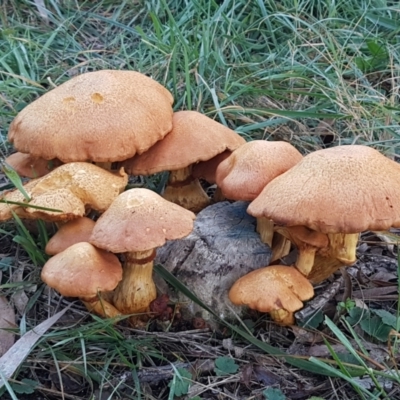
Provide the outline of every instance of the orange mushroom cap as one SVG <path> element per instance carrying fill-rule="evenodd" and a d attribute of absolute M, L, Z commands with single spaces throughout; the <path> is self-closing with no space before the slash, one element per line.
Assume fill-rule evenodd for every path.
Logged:
<path fill-rule="evenodd" d="M 55 289 L 64 296 L 85 298 L 95 296 L 100 292 L 113 290 L 122 278 L 122 267 L 117 257 L 113 254 L 97 248 L 86 242 L 82 242 L 73 245 L 49 259 L 43 267 L 41 275 L 42 280 L 51 287 Z"/>
<path fill-rule="evenodd" d="M 38 178 L 43 176 L 47 174 L 52 170 L 62 164 L 61 160 L 56 159 L 52 160 L 46 160 L 42 158 L 33 157 L 32 155 L 19 152 L 15 152 L 17 153 L 12 154 L 5 159 L 5 162 L 11 166 L 20 176 L 31 178 Z"/>
<path fill-rule="evenodd" d="M 94 227 L 95 223 L 92 219 L 86 217 L 82 217 L 67 222 L 61 226 L 48 242 L 45 249 L 46 254 L 50 255 L 54 255 L 59 253 L 63 251 L 74 244 L 81 242 L 88 242 L 91 234 Z"/>
<path fill-rule="evenodd" d="M 302 225 L 323 233 L 356 233 L 368 230 L 385 230 L 391 227 L 400 227 L 400 165 L 370 147 L 359 145 L 347 145 L 316 151 L 306 156 L 295 166 L 269 183 L 255 200 L 248 206 L 248 212 L 253 216 L 270 218 L 279 225 L 288 226 Z"/>
<path fill-rule="evenodd" d="M 172 129 L 172 95 L 161 85 L 152 79 L 140 73 L 131 71 L 103 70 L 83 74 L 75 77 L 48 92 L 23 109 L 11 123 L 8 135 L 8 139 L 19 151 L 47 159 L 58 158 L 64 162 L 81 161 L 109 162 L 125 160 L 148 149 Z"/>
<path fill-rule="evenodd" d="M 216 171 L 216 182 L 225 197 L 235 200 L 251 201 L 255 199 L 266 185 L 275 178 L 294 166 L 303 158 L 300 152 L 290 144 L 285 142 L 272 142 L 261 140 L 256 140 L 247 143 L 234 150 L 230 156 L 220 163 Z"/>
<path fill-rule="evenodd" d="M 201 161 L 206 161 L 227 150 L 233 150 L 245 143 L 245 140 L 235 132 L 227 127 L 196 111 L 180 111 L 173 114 L 173 126 L 172 130 L 163 140 L 158 142 L 146 152 L 122 163 L 127 173 L 135 175 L 148 175 L 163 171 L 169 171 L 181 169 Z"/>
<path fill-rule="evenodd" d="M 291 314 L 303 307 L 303 300 L 307 300 L 313 297 L 314 291 L 311 284 L 298 270 L 291 266 L 274 265 L 255 270 L 240 278 L 232 287 L 229 292 L 229 298 L 235 305 L 246 305 L 252 309 L 269 313 L 276 311 L 284 310 Z"/>
<path fill-rule="evenodd" d="M 175 204 L 170 202 L 148 189 L 130 189 L 119 195 L 104 214 L 97 220 L 90 239 L 91 243 L 100 248 L 106 249 L 115 253 L 144 251 L 161 246 L 168 240 L 178 239 L 188 235 L 192 231 L 195 214 Z"/>

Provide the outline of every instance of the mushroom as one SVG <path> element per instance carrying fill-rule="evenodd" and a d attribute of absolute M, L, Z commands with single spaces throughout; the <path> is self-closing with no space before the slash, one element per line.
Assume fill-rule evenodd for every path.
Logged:
<path fill-rule="evenodd" d="M 92 219 L 85 217 L 81 217 L 67 222 L 61 226 L 48 242 L 45 248 L 45 253 L 49 255 L 55 255 L 63 251 L 74 244 L 81 242 L 88 242 L 95 224 L 95 223 Z"/>
<path fill-rule="evenodd" d="M 217 122 L 195 111 L 180 111 L 173 114 L 173 127 L 170 133 L 146 152 L 122 163 L 127 173 L 135 175 L 148 175 L 163 171 L 170 171 L 169 179 L 163 195 L 164 198 L 194 212 L 198 212 L 209 204 L 210 200 L 202 188 L 198 180 L 193 177 L 192 172 L 193 165 L 199 162 L 208 160 L 227 150 L 231 151 L 244 144 L 245 140 L 232 130 Z"/>
<path fill-rule="evenodd" d="M 360 145 L 347 145 L 316 151 L 306 156 L 295 166 L 269 183 L 250 205 L 248 211 L 252 216 L 270 218 L 278 225 L 277 230 L 296 243 L 299 254 L 295 266 L 314 283 L 320 282 L 341 266 L 354 263 L 356 259 L 356 246 L 360 232 L 367 230 L 382 230 L 400 226 L 400 166 L 374 149 Z M 318 267 L 314 267 L 316 253 L 318 257 Z"/>
<path fill-rule="evenodd" d="M 23 187 L 31 199 L 27 201 L 22 193 L 17 190 L 6 192 L 1 200 L 14 202 L 27 203 L 26 207 L 20 205 L 4 203 L 0 205 L 0 220 L 6 220 L 12 218 L 12 211 L 22 218 L 37 219 L 43 219 L 49 221 L 64 221 L 83 216 L 86 209 L 93 209 L 100 212 L 104 212 L 121 191 L 126 187 L 128 177 L 122 169 L 117 173 L 112 173 L 92 164 L 81 162 L 63 164 L 43 177 L 29 182 Z M 42 207 L 59 211 L 44 210 L 37 207 Z M 36 206 L 35 208 L 29 206 Z"/>
<path fill-rule="evenodd" d="M 140 73 L 132 71 L 102 70 L 82 74 L 71 79 L 45 94 L 24 108 L 15 118 L 9 128 L 8 139 L 18 151 L 49 160 L 57 158 L 66 163 L 76 161 L 90 161 L 108 163 L 124 160 L 146 151 L 155 143 L 169 133 L 172 128 L 172 108 L 173 98 L 169 91 L 152 79 Z"/>
<path fill-rule="evenodd" d="M 17 153 L 12 154 L 5 159 L 5 162 L 13 168 L 19 175 L 23 177 L 34 178 L 38 178 L 43 176 L 47 174 L 52 170 L 63 163 L 58 159 L 48 160 L 41 158 L 34 157 L 29 154 L 19 152 L 15 152 Z"/>
<path fill-rule="evenodd" d="M 266 185 L 275 178 L 294 166 L 303 158 L 300 152 L 290 144 L 282 141 L 272 142 L 261 140 L 257 140 L 246 143 L 237 149 L 227 158 L 218 165 L 216 172 L 216 182 L 222 193 L 226 198 L 235 200 L 250 201 L 255 199 Z M 281 235 L 275 235 L 275 242 L 273 245 L 274 229 L 274 224 L 272 220 L 262 217 L 257 217 L 257 230 L 260 234 L 262 241 L 273 248 L 273 255 L 271 261 L 275 260 L 282 257 L 288 253 L 290 249 L 290 242 L 286 240 Z"/>
<path fill-rule="evenodd" d="M 73 245 L 48 260 L 42 270 L 41 277 L 43 281 L 51 287 L 55 289 L 62 295 L 68 297 L 78 297 L 85 305 L 89 311 L 94 312 L 105 317 L 115 317 L 122 314 L 113 305 L 105 300 L 102 296 L 116 287 L 118 283 L 122 278 L 122 267 L 117 257 L 113 254 L 97 248 L 86 242 L 81 242 Z"/>
<path fill-rule="evenodd" d="M 168 240 L 178 239 L 188 235 L 192 231 L 195 214 L 177 205 L 167 201 L 157 194 L 147 189 L 137 189 L 128 190 L 119 195 L 104 214 L 97 220 L 89 242 L 100 248 L 116 253 L 125 253 L 125 261 L 122 281 L 115 290 L 113 300 L 115 307 L 124 314 L 142 313 L 148 311 L 149 305 L 156 297 L 156 288 L 152 279 L 153 261 L 155 257 L 157 247 L 161 246 Z"/>
<path fill-rule="evenodd" d="M 255 270 L 245 275 L 235 282 L 229 292 L 229 299 L 236 305 L 246 305 L 253 309 L 271 314 L 271 318 L 280 325 L 290 325 L 294 324 L 294 312 L 304 307 L 302 301 L 307 300 L 313 297 L 314 291 L 310 282 L 297 270 L 290 266 L 274 265 Z"/>

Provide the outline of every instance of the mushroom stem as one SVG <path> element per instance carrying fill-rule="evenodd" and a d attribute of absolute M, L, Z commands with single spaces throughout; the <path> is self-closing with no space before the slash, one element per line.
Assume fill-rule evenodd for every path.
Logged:
<path fill-rule="evenodd" d="M 165 199 L 181 206 L 196 213 L 207 207 L 210 203 L 210 199 L 202 188 L 198 179 L 192 176 L 192 166 L 190 166 L 170 172 L 169 179 L 163 195 Z"/>
<path fill-rule="evenodd" d="M 312 284 L 317 284 L 323 281 L 339 269 L 344 266 L 343 262 L 342 262 L 336 258 L 326 257 L 321 255 L 317 253 L 315 257 L 314 264 L 313 268 L 307 277 Z"/>
<path fill-rule="evenodd" d="M 329 245 L 329 239 L 327 235 L 320 232 L 315 231 L 304 226 L 296 226 L 286 227 L 276 226 L 275 231 L 280 233 L 292 242 L 298 248 L 298 255 L 295 264 L 296 268 L 307 278 L 313 267 L 316 252 L 320 249 L 326 249 Z"/>
<path fill-rule="evenodd" d="M 272 241 L 274 233 L 274 224 L 272 220 L 262 217 L 257 217 L 257 232 L 260 234 L 261 240 L 264 244 L 265 243 L 271 247 L 272 247 Z"/>
<path fill-rule="evenodd" d="M 339 233 L 334 234 L 328 234 L 329 242 L 329 256 L 336 258 L 344 264 L 348 265 L 353 264 L 356 260 L 356 248 L 358 241 L 359 237 L 359 233 L 349 234 Z"/>
<path fill-rule="evenodd" d="M 103 317 L 110 318 L 114 318 L 120 316 L 121 312 L 110 303 L 110 302 L 99 296 L 92 297 L 94 298 L 81 297 L 80 299 L 87 308 L 89 312 L 93 312 Z"/>
<path fill-rule="evenodd" d="M 155 250 L 151 249 L 146 251 L 136 252 L 129 252 L 125 254 L 126 260 L 123 269 L 123 276 L 122 280 L 114 291 L 113 301 L 116 308 L 123 314 L 128 314 L 143 313 L 147 311 L 151 302 L 156 298 L 156 288 L 152 278 L 153 265 L 153 261 L 155 257 Z"/>
<path fill-rule="evenodd" d="M 295 323 L 294 314 L 293 312 L 290 312 L 284 309 L 278 309 L 270 312 L 270 315 L 273 320 L 278 324 L 284 326 L 292 325 Z"/>
<path fill-rule="evenodd" d="M 314 264 L 311 271 L 308 276 L 308 279 L 315 284 L 324 280 L 336 271 L 345 265 L 353 264 L 356 260 L 356 246 L 358 241 L 359 235 L 358 233 L 354 234 L 348 234 L 339 233 L 335 234 L 328 234 L 329 242 L 329 247 L 321 249 L 316 253 Z"/>
<path fill-rule="evenodd" d="M 291 242 L 285 237 L 279 233 L 275 232 L 273 237 L 272 244 L 272 254 L 270 262 L 270 264 L 273 262 L 282 258 L 289 254 L 291 246 Z"/>

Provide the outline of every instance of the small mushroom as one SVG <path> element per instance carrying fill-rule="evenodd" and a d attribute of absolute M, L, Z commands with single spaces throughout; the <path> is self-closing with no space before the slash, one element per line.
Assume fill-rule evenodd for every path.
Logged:
<path fill-rule="evenodd" d="M 88 310 L 105 317 L 115 317 L 122 314 L 112 304 L 105 300 L 104 295 L 107 296 L 107 292 L 112 291 L 122 279 L 122 267 L 117 257 L 113 254 L 97 248 L 86 242 L 81 242 L 73 245 L 48 260 L 42 270 L 41 277 L 44 282 L 64 296 L 69 297 L 76 297 L 80 298 Z"/>
<path fill-rule="evenodd" d="M 246 305 L 252 309 L 271 314 L 271 318 L 280 325 L 294 325 L 294 312 L 303 307 L 303 301 L 312 298 L 314 294 L 313 288 L 310 282 L 296 269 L 291 266 L 274 265 L 255 270 L 240 278 L 232 287 L 229 292 L 229 299 L 236 305 Z"/>
<path fill-rule="evenodd" d="M 63 251 L 74 244 L 81 242 L 88 242 L 94 227 L 95 223 L 92 219 L 85 217 L 81 217 L 67 222 L 61 226 L 48 242 L 45 248 L 46 254 L 51 255 L 55 255 Z"/>
<path fill-rule="evenodd" d="M 161 246 L 168 240 L 178 239 L 186 236 L 192 231 L 195 214 L 173 203 L 169 202 L 154 192 L 147 189 L 130 189 L 119 195 L 104 214 L 97 220 L 89 242 L 100 248 L 116 253 L 125 253 L 125 258 L 123 279 L 116 289 L 113 298 L 114 305 L 124 314 L 142 313 L 148 311 L 150 303 L 156 298 L 156 288 L 152 278 L 153 263 L 156 253 L 156 248 Z"/>
<path fill-rule="evenodd" d="M 41 158 L 31 156 L 33 155 L 17 152 L 12 154 L 5 159 L 5 162 L 13 168 L 19 175 L 23 177 L 34 178 L 38 178 L 43 176 L 47 174 L 55 168 L 61 165 L 62 163 L 59 159 L 48 160 Z"/>
<path fill-rule="evenodd" d="M 198 180 L 192 174 L 193 165 L 199 162 L 208 160 L 227 150 L 231 151 L 245 143 L 244 139 L 232 130 L 204 115 L 195 111 L 180 111 L 173 114 L 173 127 L 171 132 L 162 140 L 157 143 L 146 152 L 122 163 L 127 173 L 135 175 L 148 175 L 163 171 L 170 171 L 169 179 L 163 195 L 166 199 L 194 212 L 198 212 L 209 204 L 210 200 L 202 188 Z"/>

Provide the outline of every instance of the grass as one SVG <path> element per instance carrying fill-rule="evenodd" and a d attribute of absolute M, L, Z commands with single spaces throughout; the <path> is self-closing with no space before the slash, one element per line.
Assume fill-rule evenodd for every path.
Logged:
<path fill-rule="evenodd" d="M 35 2 L 7 0 L 0 7 L 0 150 L 4 157 L 12 150 L 7 141 L 7 130 L 11 121 L 20 110 L 43 93 L 77 74 L 100 69 L 133 69 L 151 76 L 169 89 L 175 98 L 174 108 L 198 110 L 234 129 L 248 139 L 288 140 L 304 154 L 326 146 L 349 143 L 360 143 L 370 145 L 391 156 L 399 157 L 400 131 L 399 119 L 400 9 L 398 2 L 381 0 L 295 1 L 246 0 L 194 1 L 157 0 L 145 1 L 45 1 L 41 16 Z M 293 383 L 292 371 L 281 359 L 277 347 L 286 348 L 292 345 L 287 333 L 272 333 L 259 323 L 258 330 L 250 332 L 241 325 L 227 327 L 225 331 L 182 334 L 155 331 L 137 332 L 122 323 L 117 326 L 90 316 L 76 303 L 62 322 L 46 334 L 18 370 L 4 398 L 28 398 L 30 390 L 50 398 L 62 399 L 121 398 L 173 398 L 175 392 L 163 382 L 156 384 L 157 391 L 139 382 L 140 368 L 195 361 L 191 348 L 200 348 L 209 359 L 229 354 L 220 343 L 233 335 L 239 346 L 249 349 L 246 358 L 236 357 L 237 362 L 250 366 L 260 362 L 260 354 L 275 353 L 267 358 L 270 370 L 285 377 L 281 387 L 289 397 L 299 390 Z M 49 233 L 43 225 L 39 228 L 40 240 L 28 237 L 22 223 L 3 225 L 1 233 L 2 254 L 17 261 L 2 267 L 1 294 L 10 297 L 15 289 L 24 289 L 30 299 L 28 309 L 19 317 L 17 331 L 22 334 L 68 303 L 64 299 L 49 296 L 40 282 L 38 268 L 44 262 L 43 245 Z M 391 392 L 378 385 L 376 389 L 365 389 L 349 377 L 350 368 L 333 356 L 333 361 L 316 360 L 317 369 L 327 372 L 336 366 L 333 380 L 305 374 L 302 379 L 306 387 L 322 385 L 317 394 L 327 399 L 365 398 L 390 398 Z M 193 375 L 193 380 L 205 386 L 200 398 L 252 398 L 264 398 L 262 384 L 243 385 L 233 373 L 227 383 L 214 378 L 212 389 L 207 389 L 209 383 L 205 377 Z M 342 324 L 329 326 L 341 342 L 346 344 Z M 21 262 L 25 265 L 22 280 L 16 281 L 12 278 Z M 271 337 L 277 351 L 262 340 L 264 335 Z M 298 375 L 314 360 L 296 368 Z M 362 372 L 370 373 L 368 364 L 361 364 Z M 179 381 L 180 375 L 175 371 L 170 378 Z M 18 387 L 24 378 L 31 380 L 23 387 Z M 373 377 L 386 373 L 373 370 Z M 295 360 L 308 361 L 306 357 L 294 357 Z M 312 392 L 305 389 L 303 399 Z M 353 339 L 353 332 L 346 332 Z"/>

